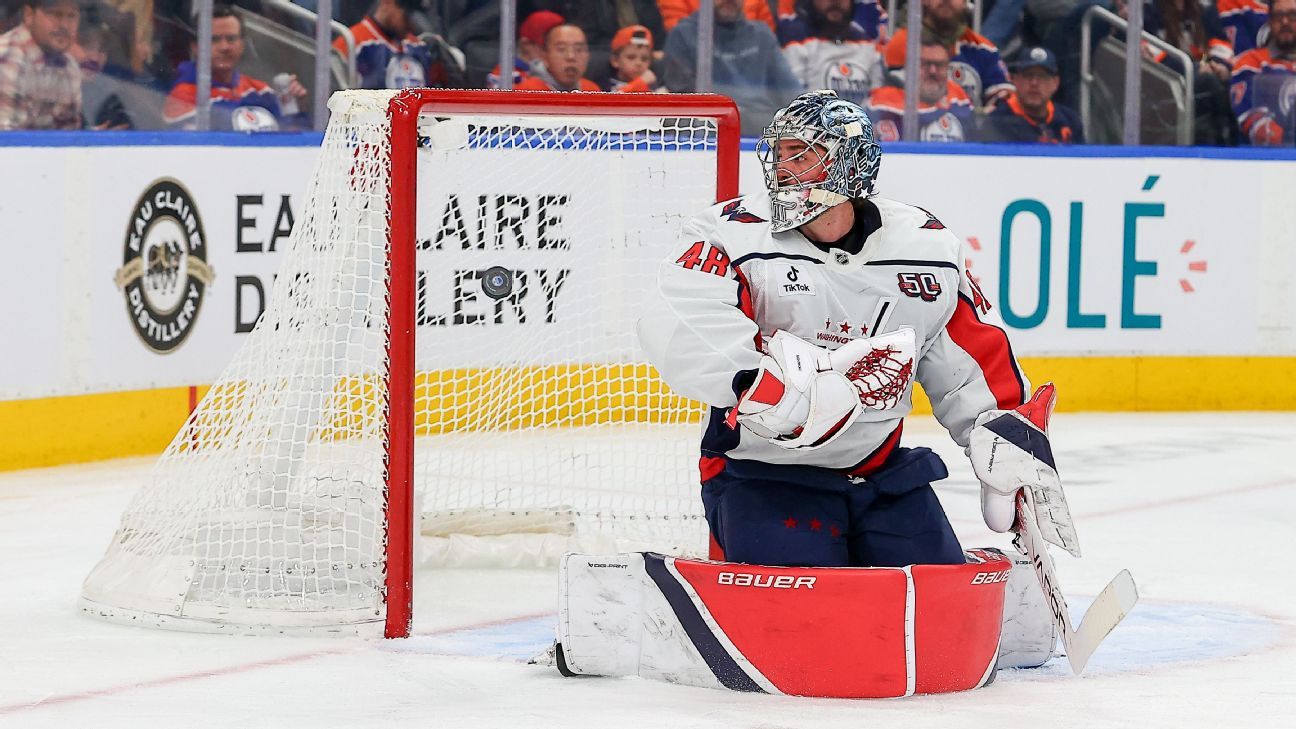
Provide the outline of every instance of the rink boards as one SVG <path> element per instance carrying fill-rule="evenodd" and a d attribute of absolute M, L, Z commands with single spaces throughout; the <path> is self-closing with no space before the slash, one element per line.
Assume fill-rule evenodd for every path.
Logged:
<path fill-rule="evenodd" d="M 1296 409 L 1296 300 L 1289 285 L 1296 272 L 1296 158 L 1245 151 L 1207 157 L 1177 156 L 1177 150 L 1152 150 L 1152 157 L 1129 157 L 1120 149 L 1090 148 L 1038 156 L 1038 148 L 966 146 L 938 154 L 930 147 L 887 147 L 878 186 L 880 194 L 926 207 L 964 241 L 964 264 L 988 295 L 1032 381 L 1057 381 L 1063 410 Z M 9 239 L 10 284 L 0 291 L 6 313 L 0 323 L 0 470 L 159 452 L 242 341 L 274 286 L 274 274 L 291 225 L 300 218 L 319 138 L 312 135 L 260 138 L 223 135 L 18 135 L 0 141 L 4 168 L 27 171 L 0 181 L 0 218 Z M 163 210 L 164 228 L 185 252 L 187 279 L 149 309 L 131 289 L 147 262 L 132 263 L 132 240 Z M 749 149 L 743 156 L 741 190 L 760 191 L 760 172 Z M 500 194 L 553 198 L 563 191 L 500 189 Z M 577 269 L 581 264 L 554 251 L 552 267 Z M 657 397 L 659 387 L 648 377 L 635 397 Z M 490 333 L 507 340 L 507 323 Z M 929 411 L 920 396 L 915 411 Z"/>

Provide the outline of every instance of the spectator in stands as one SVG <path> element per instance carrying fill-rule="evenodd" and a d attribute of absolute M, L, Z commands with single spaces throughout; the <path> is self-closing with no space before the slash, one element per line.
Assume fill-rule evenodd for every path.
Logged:
<path fill-rule="evenodd" d="M 1198 0 L 1151 0 L 1145 3 L 1145 19 L 1144 30 L 1187 54 L 1194 65 L 1194 94 L 1195 100 L 1194 143 L 1198 145 L 1234 145 L 1237 138 L 1236 125 L 1230 107 L 1227 84 L 1231 74 L 1232 50 L 1213 8 L 1203 8 Z M 1168 54 L 1148 44 L 1142 44 L 1142 51 L 1146 57 L 1184 75 L 1185 70 L 1179 57 Z M 1124 18 L 1128 16 L 1128 2 L 1116 0 L 1116 13 Z"/>
<path fill-rule="evenodd" d="M 104 4 L 112 7 L 118 14 L 121 25 L 113 28 L 127 30 L 130 38 L 123 38 L 126 44 L 127 63 L 132 71 L 137 74 L 143 72 L 153 53 L 154 31 L 154 0 L 104 0 Z"/>
<path fill-rule="evenodd" d="M 130 130 L 134 125 L 121 98 L 114 92 L 113 81 L 105 79 L 102 73 L 107 61 L 105 46 L 108 29 L 103 24 L 91 23 L 83 21 L 76 42 L 68 52 L 77 63 L 82 73 L 82 105 L 85 128 L 99 130 Z"/>
<path fill-rule="evenodd" d="M 991 0 L 982 5 L 982 18 L 980 33 L 997 46 L 1004 53 L 1018 41 L 1020 32 L 1026 17 L 1026 0 Z"/>
<path fill-rule="evenodd" d="M 1272 0 L 1269 6 L 1269 33 L 1265 46 L 1242 53 L 1235 62 L 1230 95 L 1244 143 L 1260 146 L 1296 146 L 1296 105 L 1292 101 L 1296 96 L 1296 0 Z"/>
<path fill-rule="evenodd" d="M 1233 56 L 1232 44 L 1227 40 L 1224 29 L 1214 8 L 1204 8 L 1198 0 L 1155 0 L 1146 4 L 1144 30 L 1164 40 L 1171 45 L 1185 52 L 1197 62 L 1197 73 L 1212 74 L 1225 83 L 1229 78 Z M 1154 61 L 1166 62 L 1165 55 L 1153 52 Z M 1125 7 L 1126 2 L 1119 2 L 1120 7 Z"/>
<path fill-rule="evenodd" d="M 852 21 L 862 29 L 868 38 L 877 41 L 880 47 L 884 45 L 889 35 L 887 23 L 888 17 L 882 3 L 886 0 L 853 0 L 854 4 Z M 777 7 L 777 20 L 780 22 L 797 14 L 797 7 L 803 0 L 778 0 L 770 3 Z"/>
<path fill-rule="evenodd" d="M 715 22 L 712 91 L 731 97 L 740 107 L 743 135 L 759 135 L 766 120 L 805 88 L 792 72 L 772 31 L 762 23 L 745 19 L 740 0 L 714 0 Z M 665 46 L 665 84 L 672 92 L 690 92 L 695 90 L 697 60 L 698 14 L 694 13 L 678 23 L 668 36 Z"/>
<path fill-rule="evenodd" d="M 1267 0 L 1217 0 L 1216 9 L 1226 38 L 1230 43 L 1235 56 L 1260 46 L 1259 37 L 1268 20 L 1269 9 Z"/>
<path fill-rule="evenodd" d="M 521 90 L 581 91 L 600 91 L 599 87 L 584 76 L 588 68 L 590 53 L 584 32 L 577 26 L 565 23 L 553 27 L 545 34 L 542 55 L 543 67 L 535 68 L 530 76 L 515 88 Z"/>
<path fill-rule="evenodd" d="M 562 16 L 567 22 L 580 27 L 585 33 L 592 52 L 592 68 L 601 68 L 606 62 L 605 56 L 613 38 L 624 26 L 641 25 L 647 27 L 654 37 L 659 39 L 665 37 L 666 29 L 662 22 L 662 16 L 656 0 L 520 0 L 519 5 L 519 16 L 529 10 L 549 10 Z"/>
<path fill-rule="evenodd" d="M 637 92 L 641 93 L 657 91 L 661 88 L 654 73 L 650 67 L 653 57 L 653 36 L 647 27 L 640 25 L 632 25 L 621 29 L 612 40 L 609 61 L 612 71 L 606 84 L 602 87 L 604 91 L 629 93 Z"/>
<path fill-rule="evenodd" d="M 22 8 L 22 24 L 0 36 L 0 130 L 25 129 L 81 129 L 81 73 L 77 63 L 68 53 L 76 39 L 80 11 L 76 0 L 24 0 Z"/>
<path fill-rule="evenodd" d="M 864 106 L 872 89 L 882 86 L 884 75 L 882 57 L 875 44 L 876 28 L 871 36 L 853 19 L 856 6 L 864 4 L 864 0 L 797 0 L 794 15 L 781 17 L 778 24 L 778 38 L 783 48 L 783 53 L 793 72 L 808 89 L 833 89 L 840 97 Z"/>
<path fill-rule="evenodd" d="M 356 69 L 360 79 L 359 88 L 374 89 L 399 89 L 415 87 L 439 87 L 447 85 L 449 78 L 447 67 L 439 51 L 431 47 L 413 33 L 409 13 L 421 7 L 421 0 L 378 0 L 373 11 L 350 29 L 355 39 Z M 342 38 L 337 38 L 333 47 L 345 56 L 346 46 Z"/>
<path fill-rule="evenodd" d="M 1011 66 L 1012 78 L 1016 91 L 1007 100 L 998 104 L 985 120 L 984 141 L 1057 144 L 1084 143 L 1082 127 L 1077 112 L 1051 101 L 1059 86 L 1059 71 L 1056 58 L 1053 53 L 1042 47 L 1028 47 L 1021 51 Z"/>
<path fill-rule="evenodd" d="M 549 30 L 566 22 L 562 15 L 549 11 L 531 12 L 519 26 L 516 45 L 512 87 L 516 88 L 532 74 L 535 68 L 542 68 L 544 39 Z M 500 69 L 497 64 L 487 77 L 487 87 L 492 88 L 501 88 L 500 77 Z"/>
<path fill-rule="evenodd" d="M 285 115 L 274 90 L 262 81 L 238 72 L 237 67 L 245 51 L 244 31 L 240 18 L 229 5 L 214 5 L 212 17 L 211 110 L 211 128 L 219 130 L 252 131 L 275 131 L 285 127 L 304 124 L 303 115 L 296 112 Z M 179 128 L 193 129 L 196 116 L 197 80 L 196 63 L 187 60 L 177 69 L 177 80 L 163 106 L 163 119 L 169 125 Z M 290 83 L 284 91 L 284 98 L 295 101 L 307 93 L 295 77 L 289 77 Z M 197 46 L 194 42 L 190 55 L 196 55 Z"/>
<path fill-rule="evenodd" d="M 919 127 L 919 142 L 952 142 L 971 141 L 977 139 L 972 103 L 961 87 L 949 78 L 951 54 L 945 42 L 928 33 L 924 33 L 920 50 L 918 105 Z M 871 92 L 867 113 L 873 121 L 876 139 L 884 142 L 899 141 L 902 137 L 905 100 L 903 87 L 888 84 Z M 902 67 L 904 63 L 904 45 L 897 46 L 894 37 L 887 49 L 887 63 Z"/>
<path fill-rule="evenodd" d="M 967 23 L 967 0 L 922 0 L 922 26 L 951 51 L 950 78 L 960 86 L 976 106 L 987 108 L 1006 98 L 1013 90 L 1006 68 L 995 45 L 989 40 L 973 31 Z M 906 29 L 900 28 L 888 42 L 888 50 L 897 43 L 902 47 L 908 42 Z M 903 73 L 889 62 L 888 66 L 895 72 Z"/>
<path fill-rule="evenodd" d="M 700 6 L 700 0 L 657 0 L 665 30 L 672 31 L 677 24 L 685 18 L 696 13 Z M 747 19 L 763 23 L 773 31 L 776 27 L 775 19 L 766 0 L 740 0 L 741 6 L 741 14 Z"/>

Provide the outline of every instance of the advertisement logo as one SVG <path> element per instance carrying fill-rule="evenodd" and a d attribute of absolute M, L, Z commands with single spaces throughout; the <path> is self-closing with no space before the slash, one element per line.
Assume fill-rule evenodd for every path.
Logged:
<path fill-rule="evenodd" d="M 164 178 L 153 182 L 135 204 L 126 230 L 123 265 L 115 274 L 114 281 L 125 297 L 128 312 L 134 327 L 144 344 L 157 353 L 171 353 L 181 346 L 191 330 L 203 303 L 205 292 L 214 279 L 214 272 L 207 262 L 206 239 L 199 212 L 189 192 L 176 180 Z"/>

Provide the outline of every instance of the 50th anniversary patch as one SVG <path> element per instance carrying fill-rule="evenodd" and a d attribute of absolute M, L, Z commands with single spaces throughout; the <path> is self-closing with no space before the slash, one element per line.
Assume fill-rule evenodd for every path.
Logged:
<path fill-rule="evenodd" d="M 151 349 L 160 353 L 170 353 L 180 346 L 187 337 L 201 308 L 206 289 L 214 280 L 214 272 L 206 261 L 205 234 L 197 208 L 187 190 L 176 180 L 164 178 L 155 181 L 136 203 L 126 230 L 124 262 L 113 278 L 117 287 L 123 291 L 131 320 L 142 341 Z"/>

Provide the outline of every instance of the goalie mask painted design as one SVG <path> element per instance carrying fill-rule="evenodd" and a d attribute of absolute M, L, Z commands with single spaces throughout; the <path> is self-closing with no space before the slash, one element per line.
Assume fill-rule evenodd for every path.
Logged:
<path fill-rule="evenodd" d="M 881 150 L 874 138 L 872 123 L 861 107 L 854 103 L 838 98 L 834 91 L 821 90 L 802 94 L 776 113 L 772 121 L 764 130 L 757 149 L 773 211 L 772 232 L 782 232 L 805 224 L 835 205 L 848 200 L 863 198 L 871 193 L 880 167 Z M 798 175 L 779 172 L 778 141 L 788 139 L 800 140 L 808 146 L 802 154 L 819 156 L 821 163 Z"/>

